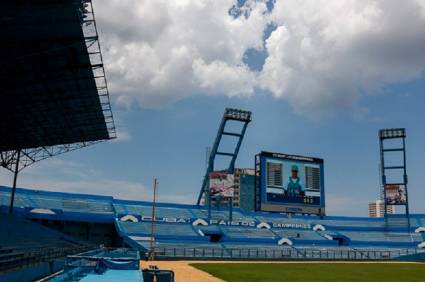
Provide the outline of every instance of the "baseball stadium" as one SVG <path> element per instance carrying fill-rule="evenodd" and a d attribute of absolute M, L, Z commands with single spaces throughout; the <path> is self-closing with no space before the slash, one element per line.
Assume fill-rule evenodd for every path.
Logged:
<path fill-rule="evenodd" d="M 255 120 L 255 112 L 231 107 L 224 108 L 222 116 L 215 116 L 219 130 L 209 146 L 205 174 L 191 176 L 199 179 L 199 186 L 192 189 L 199 195 L 189 201 L 193 204 L 158 201 L 158 180 L 154 181 L 151 199 L 145 201 L 124 199 L 111 195 L 99 194 L 87 187 L 86 193 L 55 191 L 55 187 L 45 190 L 19 186 L 20 172 L 29 166 L 74 150 L 90 150 L 98 144 L 119 139 L 114 119 L 93 7 L 91 0 L 34 0 L 30 1 L 6 1 L 1 12 L 2 27 L 1 62 L 0 161 L 2 168 L 13 175 L 13 182 L 0 185 L 0 281 L 165 281 L 169 282 L 248 281 L 425 281 L 425 213 L 410 213 L 409 202 L 408 185 L 406 153 L 407 130 L 403 128 L 384 128 L 367 137 L 380 143 L 376 155 L 379 159 L 380 200 L 374 207 L 374 216 L 328 215 L 327 208 L 329 193 L 325 189 L 326 155 L 320 157 L 265 150 L 254 152 L 250 167 L 238 168 L 237 160 L 244 138 L 250 134 L 249 127 Z M 221 144 L 230 137 L 234 146 L 223 151 Z M 218 157 L 226 159 L 225 165 L 217 165 Z"/>

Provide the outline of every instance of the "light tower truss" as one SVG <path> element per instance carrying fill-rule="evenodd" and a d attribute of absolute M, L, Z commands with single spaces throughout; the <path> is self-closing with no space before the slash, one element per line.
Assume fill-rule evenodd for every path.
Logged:
<path fill-rule="evenodd" d="M 406 226 L 410 231 L 409 205 L 407 183 L 408 185 L 408 180 L 406 164 L 406 145 L 405 141 L 406 135 L 406 130 L 403 128 L 393 128 L 391 129 L 382 129 L 379 131 L 380 153 L 380 165 L 382 181 L 382 189 L 384 205 L 384 213 L 386 225 L 390 227 L 392 218 L 399 223 L 396 224 L 400 225 L 399 219 L 401 218 L 397 215 L 392 215 L 388 213 L 387 206 L 403 206 L 405 211 L 403 221 L 406 221 Z M 398 145 L 394 145 L 395 142 Z"/>
<path fill-rule="evenodd" d="M 235 162 L 241 146 L 247 127 L 251 120 L 251 112 L 243 110 L 230 108 L 226 108 L 223 115 L 219 128 L 218 132 L 210 152 L 207 169 L 204 177 L 199 195 L 197 201 L 197 205 L 200 205 L 202 198 L 208 196 L 208 200 L 210 203 L 208 184 L 209 174 L 214 171 L 214 167 L 215 159 L 217 155 L 229 157 L 230 158 L 228 167 L 224 170 L 230 174 L 234 173 L 235 166 Z M 234 150 L 230 152 L 225 152 L 219 151 L 220 144 L 223 136 L 228 136 L 236 138 L 237 140 Z M 240 132 L 226 131 L 226 124 L 230 121 L 234 121 L 242 123 L 242 129 Z"/>

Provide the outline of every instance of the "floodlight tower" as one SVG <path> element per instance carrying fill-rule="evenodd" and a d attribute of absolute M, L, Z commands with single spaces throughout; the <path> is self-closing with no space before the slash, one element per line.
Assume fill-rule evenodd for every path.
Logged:
<path fill-rule="evenodd" d="M 197 201 L 197 205 L 201 205 L 201 200 L 204 196 L 204 199 L 208 199 L 210 206 L 211 200 L 208 185 L 209 174 L 214 171 L 214 167 L 215 157 L 218 155 L 230 157 L 229 166 L 225 171 L 230 174 L 234 173 L 236 159 L 244 136 L 248 125 L 251 120 L 251 112 L 243 110 L 230 108 L 226 108 L 223 115 L 215 140 L 210 152 L 209 156 L 207 169 L 204 177 L 199 195 Z M 237 141 L 233 152 L 224 152 L 218 151 L 221 140 L 224 135 L 225 135 L 237 138 Z M 226 131 L 226 125 L 228 121 L 234 121 L 239 122 L 243 124 L 242 130 L 240 132 L 236 132 Z M 233 205 L 230 202 L 229 205 Z"/>
<path fill-rule="evenodd" d="M 380 151 L 380 161 L 384 206 L 384 212 L 386 225 L 388 226 L 388 219 L 387 206 L 391 205 L 404 206 L 405 208 L 405 214 L 407 221 L 407 226 L 410 231 L 410 222 L 409 213 L 408 194 L 407 185 L 408 181 L 406 165 L 406 144 L 405 146 L 406 130 L 403 128 L 395 128 L 391 129 L 382 129 L 379 131 Z M 397 155 L 398 163 L 393 163 L 389 166 L 386 162 L 386 156 L 390 153 L 396 153 Z M 399 144 L 398 147 L 390 146 L 385 142 L 389 140 L 393 140 Z M 389 172 L 392 174 L 390 181 L 387 177 Z"/>

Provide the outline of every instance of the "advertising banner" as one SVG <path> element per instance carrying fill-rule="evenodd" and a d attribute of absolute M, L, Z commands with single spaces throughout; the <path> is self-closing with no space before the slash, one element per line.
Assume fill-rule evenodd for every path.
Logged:
<path fill-rule="evenodd" d="M 234 191 L 234 175 L 232 174 L 228 174 L 224 172 L 212 172 L 209 174 L 210 192 L 211 196 L 217 196 L 219 195 L 223 197 L 233 197 Z"/>
<path fill-rule="evenodd" d="M 387 184 L 385 185 L 386 203 L 389 205 L 405 205 L 406 203 L 406 189 L 405 185 L 395 184 Z"/>

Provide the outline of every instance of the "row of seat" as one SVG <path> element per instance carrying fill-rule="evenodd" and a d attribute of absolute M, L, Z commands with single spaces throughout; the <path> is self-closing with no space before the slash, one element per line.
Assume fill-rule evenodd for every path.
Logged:
<path fill-rule="evenodd" d="M 57 193 L 46 194 L 46 192 L 39 194 L 35 191 L 23 193 L 18 191 L 15 196 L 14 203 L 14 207 L 25 208 L 36 208 L 58 210 L 86 213 L 107 213 L 112 214 L 114 212 L 111 201 L 100 199 L 94 199 L 82 197 L 62 197 L 61 194 Z M 10 191 L 0 191 L 0 206 L 9 206 L 10 202 Z"/>
<path fill-rule="evenodd" d="M 275 231 L 274 232 L 281 237 L 299 240 L 320 241 L 324 241 L 328 240 L 326 238 L 311 230 L 298 230 L 284 229 L 280 229 Z"/>
<path fill-rule="evenodd" d="M 359 232 L 347 231 L 343 231 L 338 233 L 340 233 L 354 241 L 376 241 L 394 243 L 396 242 L 417 243 L 422 241 L 422 237 L 420 234 L 416 233 L 389 232 Z"/>
<path fill-rule="evenodd" d="M 158 223 L 160 224 L 155 224 L 154 228 L 154 232 L 156 236 L 175 236 L 180 237 L 195 236 L 200 235 L 193 229 L 191 225 L 183 224 L 162 224 Z M 122 234 L 133 235 L 150 235 L 152 232 L 152 224 L 149 222 L 136 222 L 138 223 L 131 222 L 127 222 L 117 221 L 117 227 Z"/>
<path fill-rule="evenodd" d="M 260 213 L 256 214 L 250 213 L 246 213 L 240 210 L 233 210 L 232 217 L 232 221 L 243 221 L 247 222 L 251 221 L 272 223 L 277 225 L 281 224 L 308 225 L 313 226 L 317 224 L 329 227 L 334 230 L 339 229 L 348 229 L 371 230 L 384 229 L 388 225 L 394 228 L 400 228 L 408 226 L 405 218 L 399 218 L 389 219 L 387 223 L 382 219 L 359 218 L 329 217 L 320 218 L 316 216 L 298 216 L 290 218 L 286 215 L 282 215 L 278 216 L 274 214 Z M 181 207 L 161 206 L 157 206 L 155 212 L 157 218 L 201 218 L 205 219 L 208 218 L 208 210 L 199 208 L 183 206 Z M 113 203 L 116 215 L 126 215 L 128 214 L 151 217 L 152 213 L 152 206 L 148 204 L 135 204 Z M 229 211 L 225 209 L 219 210 L 211 209 L 211 219 L 218 220 L 229 220 Z M 425 225 L 425 216 L 419 219 L 413 218 L 410 219 L 410 224 L 412 228 Z"/>
<path fill-rule="evenodd" d="M 216 235 L 219 242 L 229 244 L 236 242 L 245 242 L 254 245 L 256 241 L 261 242 L 266 242 L 275 244 L 283 238 L 289 239 L 295 246 L 310 245 L 317 245 L 336 246 L 341 243 L 332 239 L 342 235 L 346 239 L 343 245 L 364 246 L 376 243 L 389 247 L 400 246 L 404 247 L 409 246 L 415 248 L 422 240 L 421 234 L 413 233 L 392 232 L 352 231 L 335 232 L 306 230 L 298 229 L 277 229 L 253 228 L 230 226 L 198 226 L 194 227 L 189 224 L 163 223 L 156 223 L 154 226 L 154 237 L 159 240 L 174 238 L 183 242 L 199 243 L 199 241 L 209 242 L 211 235 Z M 122 236 L 141 236 L 150 237 L 152 233 L 152 224 L 149 222 L 125 222 L 117 221 L 117 226 Z"/>
<path fill-rule="evenodd" d="M 157 206 L 155 210 L 155 216 L 161 218 L 165 217 L 180 218 L 207 218 L 208 213 L 205 209 L 193 208 L 181 208 L 165 207 Z M 119 215 L 127 215 L 127 214 L 143 216 L 152 216 L 152 205 L 140 205 L 130 204 L 114 203 L 113 206 L 116 214 Z M 222 210 L 212 210 L 211 217 L 216 220 L 229 220 L 229 212 Z M 254 220 L 253 217 L 243 215 L 240 211 L 234 211 L 231 218 L 235 221 L 240 220 L 246 220 L 244 221 Z"/>
<path fill-rule="evenodd" d="M 19 207 L 49 209 L 57 209 L 72 212 L 104 214 L 117 215 L 123 215 L 130 214 L 142 216 L 151 216 L 152 212 L 152 208 L 151 204 L 145 202 L 135 203 L 136 202 L 128 203 L 119 200 L 115 201 L 112 197 L 88 196 L 77 194 L 68 194 L 52 192 L 37 191 L 22 189 L 17 189 L 15 200 L 15 206 Z M 398 217 L 389 218 L 387 223 L 381 219 L 375 219 L 339 217 L 328 217 L 320 218 L 316 216 L 297 216 L 290 218 L 286 215 L 280 215 L 264 213 L 248 213 L 238 209 L 235 209 L 232 214 L 232 221 L 256 221 L 280 224 L 294 224 L 313 225 L 320 224 L 325 226 L 334 230 L 341 229 L 383 229 L 388 223 L 392 228 L 405 227 L 407 223 L 406 219 Z M 189 206 L 167 205 L 161 204 L 156 207 L 156 217 L 189 218 L 208 218 L 208 211 L 195 206 Z M 211 219 L 220 220 L 229 220 L 229 213 L 227 209 L 218 210 L 214 208 L 211 211 Z M 10 201 L 10 191 L 4 187 L 0 191 L 0 206 L 8 206 Z M 425 225 L 425 216 L 415 216 L 410 219 L 410 226 L 414 228 Z"/>
<path fill-rule="evenodd" d="M 81 242 L 51 229 L 16 216 L 12 216 L 7 214 L 0 214 L 0 247 L 0 271 L 7 271 L 20 266 L 42 261 L 45 259 L 50 259 L 59 257 L 63 257 L 69 254 L 77 253 L 92 247 L 91 245 Z"/>

